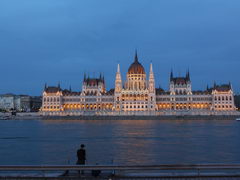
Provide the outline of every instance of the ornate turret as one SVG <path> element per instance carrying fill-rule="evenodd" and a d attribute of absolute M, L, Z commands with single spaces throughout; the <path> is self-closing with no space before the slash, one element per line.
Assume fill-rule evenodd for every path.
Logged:
<path fill-rule="evenodd" d="M 153 70 L 152 63 L 150 65 L 149 80 L 148 84 L 149 86 L 148 91 L 149 89 L 149 110 L 154 111 L 156 106 L 156 95 L 155 82 Z"/>
<path fill-rule="evenodd" d="M 122 88 L 122 83 L 120 70 L 120 66 L 118 63 L 117 68 L 117 70 L 115 82 L 115 92 L 117 93 L 121 92 Z"/>
<path fill-rule="evenodd" d="M 155 82 L 153 70 L 152 66 L 152 62 L 150 65 L 149 80 L 149 91 L 155 93 Z"/>

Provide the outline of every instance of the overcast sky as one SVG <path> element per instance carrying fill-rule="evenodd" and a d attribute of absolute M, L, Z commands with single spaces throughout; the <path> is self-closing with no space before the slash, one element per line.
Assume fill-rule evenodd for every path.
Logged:
<path fill-rule="evenodd" d="M 240 92 L 240 86 L 239 72 L 240 62 L 240 0 L 120 0 L 116 1 L 112 0 L 0 0 L 0 7 L 0 93 L 8 93 L 41 95 L 45 82 L 49 85 L 56 85 L 59 81 L 64 89 L 71 85 L 73 90 L 80 91 L 84 72 L 92 76 L 98 76 L 100 72 L 104 73 L 108 89 L 113 88 L 117 64 L 120 63 L 122 78 L 126 80 L 126 73 L 128 68 L 133 61 L 135 48 L 138 50 L 139 60 L 144 66 L 147 73 L 149 72 L 149 65 L 152 61 L 157 86 L 168 89 L 170 68 L 174 69 L 174 75 L 185 75 L 186 69 L 190 69 L 192 84 L 194 90 L 206 89 L 207 84 L 212 85 L 215 80 L 218 84 L 232 82 L 235 92 Z"/>

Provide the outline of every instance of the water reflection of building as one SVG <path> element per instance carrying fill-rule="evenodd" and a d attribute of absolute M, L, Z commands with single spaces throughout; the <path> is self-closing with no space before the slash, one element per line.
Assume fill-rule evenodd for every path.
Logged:
<path fill-rule="evenodd" d="M 81 92 L 74 92 L 70 89 L 62 89 L 59 84 L 57 87 L 50 87 L 46 85 L 43 94 L 43 101 L 41 110 L 44 115 L 110 115 L 138 115 L 172 115 L 189 114 L 193 115 L 232 114 L 236 114 L 236 108 L 234 104 L 233 90 L 231 84 L 218 85 L 214 84 L 212 88 L 207 88 L 203 91 L 193 91 L 192 88 L 189 70 L 184 77 L 174 77 L 173 72 L 171 72 L 169 90 L 165 91 L 160 88 L 155 88 L 155 82 L 152 63 L 150 66 L 150 70 L 148 79 L 144 68 L 139 61 L 136 52 L 134 61 L 130 66 L 127 73 L 127 78 L 123 84 L 120 71 L 120 65 L 118 64 L 115 82 L 115 88 L 107 91 L 105 87 L 105 81 L 103 76 L 101 75 L 97 78 L 92 78 L 84 76 L 84 78 Z"/>

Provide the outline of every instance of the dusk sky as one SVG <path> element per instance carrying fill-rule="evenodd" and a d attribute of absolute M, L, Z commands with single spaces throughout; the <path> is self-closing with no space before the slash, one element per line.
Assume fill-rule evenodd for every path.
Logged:
<path fill-rule="evenodd" d="M 156 81 L 156 87 L 168 88 L 170 70 L 173 69 L 175 75 L 185 75 L 186 70 L 190 69 L 193 90 L 204 90 L 207 85 L 211 86 L 215 80 L 219 84 L 232 82 L 235 92 L 240 92 L 240 80 L 239 76 L 240 58 L 240 0 L 120 0 L 116 1 L 112 0 L 0 0 L 0 7 L 0 90 L 0 94 L 7 93 L 41 95 L 45 82 L 49 85 L 57 85 L 60 81 L 62 88 L 69 88 L 70 84 L 74 91 L 80 91 L 84 72 L 92 76 L 98 76 L 100 72 L 104 74 L 108 90 L 114 87 L 115 74 L 117 69 L 117 63 L 120 63 L 122 78 L 126 80 L 126 73 L 134 58 L 135 49 L 137 49 L 140 61 L 148 75 L 150 62 L 152 62 Z"/>

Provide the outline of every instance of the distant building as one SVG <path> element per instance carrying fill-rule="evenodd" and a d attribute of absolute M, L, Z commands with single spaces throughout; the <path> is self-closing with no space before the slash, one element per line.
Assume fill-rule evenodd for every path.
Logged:
<path fill-rule="evenodd" d="M 16 110 L 16 111 L 20 112 L 24 112 L 37 111 L 40 109 L 41 105 L 41 97 L 33 97 L 26 95 L 21 95 L 7 94 L 3 94 L 5 95 L 0 95 L 0 109 L 6 111 Z"/>
<path fill-rule="evenodd" d="M 235 104 L 239 111 L 240 109 L 240 95 L 238 94 L 239 95 L 235 95 L 234 98 L 235 100 Z"/>
<path fill-rule="evenodd" d="M 31 96 L 30 99 L 30 108 L 31 112 L 37 112 L 41 109 L 42 103 L 42 97 L 40 96 Z"/>
<path fill-rule="evenodd" d="M 30 96 L 24 95 L 18 95 L 14 96 L 14 101 L 15 107 L 13 108 L 17 111 L 22 112 L 30 112 L 31 109 L 30 104 Z"/>
<path fill-rule="evenodd" d="M 3 94 L 5 95 L 0 95 L 0 109 L 3 110 L 8 111 L 15 108 L 15 104 L 14 100 L 15 98 L 13 94 Z"/>
<path fill-rule="evenodd" d="M 45 85 L 43 93 L 43 100 L 41 110 L 44 115 L 126 115 L 222 115 L 235 114 L 237 113 L 234 101 L 234 94 L 231 84 L 218 85 L 214 84 L 212 88 L 208 88 L 203 91 L 194 91 L 193 92 L 189 70 L 184 77 L 175 77 L 172 71 L 170 75 L 169 91 L 165 91 L 160 88 L 155 88 L 155 81 L 152 64 L 150 64 L 150 69 L 148 79 L 144 68 L 139 61 L 136 52 L 134 61 L 129 67 L 126 80 L 123 84 L 119 65 L 118 63 L 115 81 L 115 88 L 108 91 L 106 90 L 104 77 L 101 75 L 97 78 L 92 78 L 84 76 L 81 92 L 74 92 L 70 89 L 62 89 L 59 84 L 57 87 Z"/>

